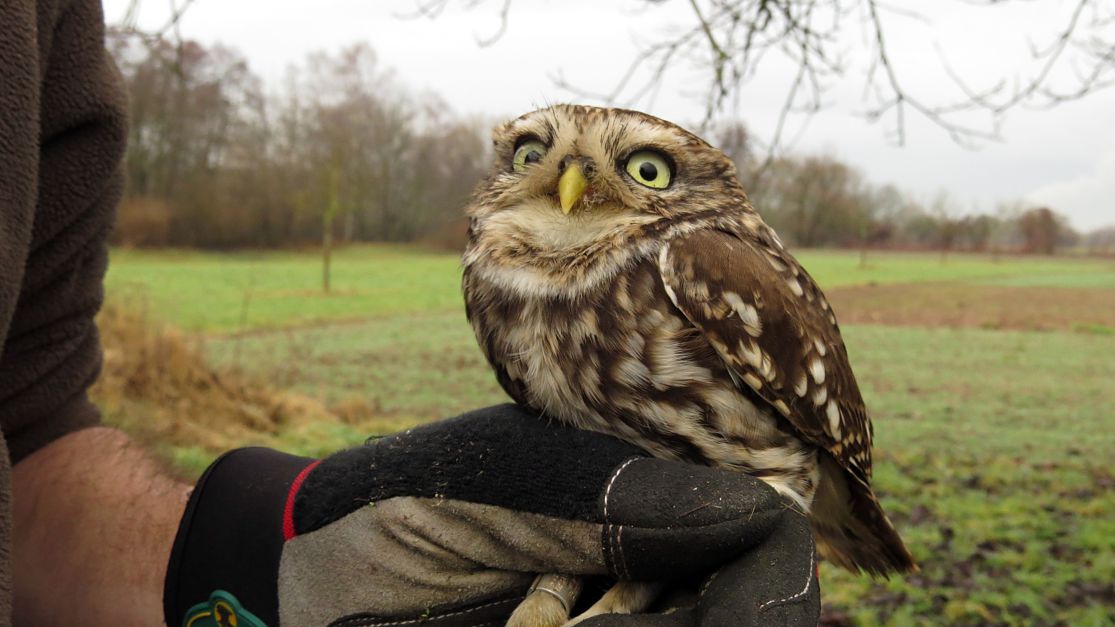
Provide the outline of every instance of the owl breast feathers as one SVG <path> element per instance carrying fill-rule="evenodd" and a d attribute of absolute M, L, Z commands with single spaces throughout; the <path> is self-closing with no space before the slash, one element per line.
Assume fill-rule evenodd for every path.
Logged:
<path fill-rule="evenodd" d="M 496 162 L 468 208 L 470 228 L 462 279 L 469 320 L 502 386 L 518 403 L 572 425 L 619 436 L 657 456 L 737 469 L 761 478 L 811 514 L 819 550 L 828 559 L 846 568 L 880 574 L 914 569 L 913 560 L 870 489 L 872 430 L 833 312 L 819 288 L 750 205 L 729 159 L 698 137 L 670 123 L 635 111 L 561 105 L 529 113 L 498 128 L 494 134 Z"/>

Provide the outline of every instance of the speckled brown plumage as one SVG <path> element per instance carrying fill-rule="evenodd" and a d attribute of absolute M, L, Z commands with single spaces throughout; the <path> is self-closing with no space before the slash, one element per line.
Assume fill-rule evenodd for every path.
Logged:
<path fill-rule="evenodd" d="M 762 478 L 811 513 L 820 552 L 843 567 L 875 573 L 910 570 L 914 563 L 870 489 L 872 430 L 834 315 L 819 288 L 750 205 L 729 159 L 699 138 L 670 123 L 633 111 L 561 105 L 526 114 L 494 131 L 496 163 L 469 206 L 470 240 L 464 256 L 463 285 L 469 320 L 502 386 L 518 402 L 567 423 L 620 436 L 657 456 L 738 469 Z M 661 157 L 672 173 L 667 187 L 650 188 L 625 169 L 628 159 L 647 150 Z M 565 215 L 557 198 L 558 179 L 573 166 L 579 168 L 587 185 L 574 208 Z M 524 141 L 540 147 L 527 163 L 511 165 Z"/>

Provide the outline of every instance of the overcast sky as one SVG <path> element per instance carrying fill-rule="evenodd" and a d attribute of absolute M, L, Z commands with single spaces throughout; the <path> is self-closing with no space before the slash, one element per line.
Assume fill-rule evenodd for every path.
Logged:
<path fill-rule="evenodd" d="M 365 40 L 375 49 L 383 66 L 394 70 L 400 82 L 416 90 L 435 91 L 459 113 L 512 117 L 547 103 L 579 100 L 551 80 L 559 70 L 571 83 L 600 92 L 609 91 L 636 54 L 638 42 L 692 21 L 688 3 L 677 0 L 650 7 L 639 0 L 515 0 L 508 30 L 497 42 L 484 48 L 476 43 L 499 30 L 498 0 L 491 0 L 468 12 L 458 0 L 437 20 L 403 17 L 414 10 L 414 0 L 197 0 L 181 22 L 181 35 L 207 43 L 222 43 L 240 50 L 263 79 L 277 83 L 285 68 L 315 50 L 335 51 L 348 44 Z M 1002 140 L 972 150 L 956 146 L 945 133 L 916 117 L 908 116 L 906 145 L 897 147 L 888 137 L 885 122 L 870 124 L 863 117 L 862 91 L 867 45 L 853 27 L 841 43 L 851 71 L 826 94 L 827 109 L 811 119 L 792 148 L 796 153 L 828 153 L 855 165 L 875 184 L 892 183 L 927 202 L 943 189 L 961 211 L 993 211 L 998 203 L 1019 199 L 1045 204 L 1067 215 L 1075 228 L 1086 230 L 1115 223 L 1115 88 L 1049 111 L 1014 111 L 1002 126 Z M 1051 0 L 988 8 L 951 0 L 923 0 L 902 6 L 923 7 L 929 23 L 893 14 L 884 14 L 893 63 L 910 90 L 931 101 L 951 93 L 949 80 L 940 68 L 937 49 L 944 50 L 951 64 L 974 83 L 1026 71 L 1030 39 L 1045 43 L 1068 17 L 1066 3 Z M 769 136 L 783 102 L 792 68 L 772 58 L 741 96 L 735 115 L 760 136 Z M 687 126 L 699 121 L 704 111 L 698 96 L 708 76 L 683 66 L 662 81 L 656 100 L 638 102 L 638 108 Z M 165 2 L 145 0 L 140 24 L 156 26 L 165 18 Z M 121 18 L 128 0 L 104 0 L 107 20 Z"/>

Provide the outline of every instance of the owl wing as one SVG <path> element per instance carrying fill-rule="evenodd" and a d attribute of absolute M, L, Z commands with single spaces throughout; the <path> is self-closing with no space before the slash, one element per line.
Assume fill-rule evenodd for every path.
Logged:
<path fill-rule="evenodd" d="M 659 252 L 659 267 L 665 288 L 674 305 L 699 329 L 725 363 L 738 386 L 749 388 L 790 423 L 802 440 L 828 451 L 844 470 L 868 485 L 871 473 L 872 428 L 833 313 L 813 280 L 781 246 L 771 231 L 763 231 L 757 238 L 709 229 L 670 239 Z"/>

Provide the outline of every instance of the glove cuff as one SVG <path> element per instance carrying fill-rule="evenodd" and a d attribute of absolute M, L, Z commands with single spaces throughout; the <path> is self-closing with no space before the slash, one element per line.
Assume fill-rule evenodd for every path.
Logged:
<path fill-rule="evenodd" d="M 294 456 L 264 448 L 245 448 L 231 451 L 221 456 L 205 471 L 192 492 L 174 542 L 165 580 L 164 597 L 165 620 L 169 627 L 181 626 L 189 615 L 217 611 L 220 604 L 240 615 L 240 624 L 251 625 L 244 610 L 265 625 L 278 625 L 277 577 L 282 548 L 292 529 L 290 517 L 294 494 L 317 460 Z"/>

